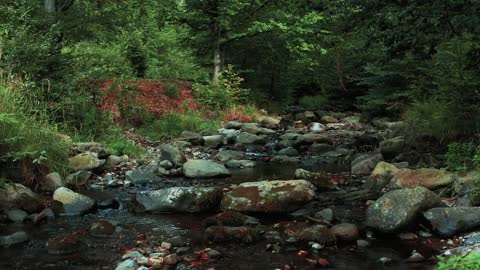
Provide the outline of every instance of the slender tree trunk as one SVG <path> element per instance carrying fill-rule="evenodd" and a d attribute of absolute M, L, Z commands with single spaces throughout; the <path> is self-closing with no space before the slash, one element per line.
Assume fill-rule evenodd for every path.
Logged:
<path fill-rule="evenodd" d="M 56 9 L 56 1 L 54 0 L 45 0 L 45 9 L 47 13 L 55 13 Z"/>
<path fill-rule="evenodd" d="M 212 84 L 216 86 L 218 85 L 219 77 L 221 72 L 222 66 L 222 62 L 221 39 L 221 29 L 219 15 L 219 2 L 214 0 L 213 5 L 213 10 L 215 11 L 215 15 L 213 19 L 213 34 L 215 39 L 214 48 L 213 62 L 214 66 L 212 67 L 214 68 L 213 73 Z"/>

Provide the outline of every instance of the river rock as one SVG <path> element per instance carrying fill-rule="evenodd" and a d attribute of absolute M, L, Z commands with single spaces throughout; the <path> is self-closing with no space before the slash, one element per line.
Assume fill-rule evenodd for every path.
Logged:
<path fill-rule="evenodd" d="M 94 205 L 94 201 L 88 197 L 78 193 L 76 193 L 69 189 L 64 187 L 61 187 L 56 190 L 53 195 L 53 200 L 62 203 L 63 207 L 63 213 L 69 215 L 79 215 L 84 213 L 91 209 Z"/>
<path fill-rule="evenodd" d="M 185 141 L 187 141 L 195 145 L 203 145 L 204 143 L 204 139 L 202 135 L 201 134 L 189 131 L 184 131 L 180 134 L 180 138 Z"/>
<path fill-rule="evenodd" d="M 106 166 L 110 168 L 111 168 L 115 167 L 119 165 L 123 162 L 124 162 L 124 158 L 121 157 L 116 155 L 110 155 L 106 160 Z"/>
<path fill-rule="evenodd" d="M 183 166 L 183 171 L 185 176 L 189 178 L 200 178 L 219 177 L 230 176 L 231 174 L 226 167 L 222 164 L 217 163 L 213 161 L 207 160 L 197 160 L 189 159 Z"/>
<path fill-rule="evenodd" d="M 153 182 L 153 183 L 158 182 L 160 182 L 162 179 L 153 172 L 149 170 L 144 169 L 141 169 L 137 170 L 130 170 L 125 173 L 125 180 L 130 181 L 134 184 L 139 185 L 148 183 Z"/>
<path fill-rule="evenodd" d="M 360 124 L 361 117 L 356 115 L 352 115 L 354 116 L 348 116 L 341 119 L 340 122 L 348 124 Z"/>
<path fill-rule="evenodd" d="M 393 159 L 405 149 L 405 139 L 402 137 L 396 137 L 394 138 L 385 140 L 380 143 L 380 150 L 382 154 L 385 159 Z"/>
<path fill-rule="evenodd" d="M 0 247 L 8 247 L 12 245 L 19 244 L 28 241 L 29 238 L 26 232 L 20 231 L 21 232 L 16 232 L 12 234 L 4 236 L 0 236 Z"/>
<path fill-rule="evenodd" d="M 258 134 L 262 133 L 262 129 L 263 128 L 259 127 L 257 123 L 244 123 L 242 127 L 241 126 L 241 131 L 246 132 L 252 134 L 258 135 Z"/>
<path fill-rule="evenodd" d="M 72 149 L 78 153 L 83 153 L 87 152 L 96 153 L 98 157 L 103 158 L 107 157 L 109 155 L 108 154 L 104 145 L 96 142 L 79 142 L 73 144 Z"/>
<path fill-rule="evenodd" d="M 65 186 L 62 178 L 59 173 L 55 172 L 53 172 L 45 176 L 44 181 L 41 182 L 41 187 L 43 191 L 50 191 L 52 192 L 56 190 L 57 188 Z"/>
<path fill-rule="evenodd" d="M 312 133 L 308 133 L 310 134 L 305 134 L 297 138 L 296 143 L 298 145 L 304 144 L 323 143 L 332 144 L 332 140 L 326 136 L 320 134 Z"/>
<path fill-rule="evenodd" d="M 407 188 L 399 190 L 390 191 L 379 198 L 376 202 L 369 206 L 366 216 L 366 221 L 367 225 L 382 232 L 389 233 L 393 233 L 413 223 L 421 213 L 435 207 L 440 207 L 444 205 L 440 197 L 431 191 L 423 187 L 416 187 L 414 188 Z"/>
<path fill-rule="evenodd" d="M 222 210 L 231 210 L 251 212 L 256 212 L 271 213 L 280 212 L 284 213 L 296 210 L 313 199 L 315 195 L 315 187 L 309 182 L 305 180 L 278 180 L 274 181 L 247 182 L 243 183 L 234 188 L 224 196 L 221 204 Z"/>
<path fill-rule="evenodd" d="M 214 159 L 224 163 L 229 161 L 232 160 L 238 160 L 243 159 L 245 155 L 244 152 L 232 150 L 227 150 L 222 148 L 219 151 L 214 157 Z"/>
<path fill-rule="evenodd" d="M 236 141 L 236 143 L 241 144 L 264 144 L 265 142 L 265 140 L 263 136 L 259 136 L 257 135 L 244 132 L 241 133 L 241 134 L 237 136 Z"/>
<path fill-rule="evenodd" d="M 160 148 L 161 156 L 163 160 L 168 160 L 174 164 L 174 166 L 179 166 L 185 163 L 186 159 L 182 152 L 179 149 L 179 148 L 171 144 L 163 144 Z"/>
<path fill-rule="evenodd" d="M 352 174 L 357 175 L 370 175 L 375 168 L 378 163 L 383 160 L 383 158 L 381 154 L 376 154 L 372 155 L 363 155 L 357 158 L 352 161 L 352 166 L 351 170 Z"/>
<path fill-rule="evenodd" d="M 320 120 L 321 122 L 326 124 L 331 123 L 338 123 L 339 121 L 338 119 L 332 116 L 328 115 L 323 115 L 325 116 L 322 116 Z"/>
<path fill-rule="evenodd" d="M 315 213 L 314 218 L 322 220 L 329 222 L 332 222 L 334 218 L 334 213 L 332 209 L 328 208 L 327 208 L 325 209 L 324 209 Z"/>
<path fill-rule="evenodd" d="M 75 171 L 84 170 L 91 170 L 96 169 L 104 165 L 105 164 L 105 160 L 98 159 L 98 157 L 96 153 L 90 152 L 85 152 L 87 153 L 82 153 L 70 158 L 69 157 L 68 167 L 73 170 Z"/>
<path fill-rule="evenodd" d="M 271 162 L 276 163 L 299 163 L 300 161 L 297 157 L 293 157 L 285 155 L 276 155 L 278 156 L 274 156 L 271 160 Z"/>
<path fill-rule="evenodd" d="M 43 199 L 38 195 L 33 192 L 28 188 L 20 184 L 16 183 L 4 182 L 2 188 L 0 188 L 0 209 L 7 210 L 13 208 L 17 208 L 22 209 L 30 213 L 35 213 L 40 211 L 43 207 Z"/>
<path fill-rule="evenodd" d="M 286 147 L 288 148 L 281 149 L 278 153 L 278 155 L 291 156 L 298 156 L 299 154 L 299 153 L 295 148 L 291 147 Z"/>
<path fill-rule="evenodd" d="M 418 186 L 422 186 L 432 190 L 440 187 L 452 184 L 454 182 L 454 178 L 451 173 L 444 170 L 425 168 L 413 170 L 409 169 L 401 169 L 396 172 L 391 180 L 390 185 L 392 188 L 413 187 Z"/>
<path fill-rule="evenodd" d="M 223 195 L 223 193 L 221 189 L 210 187 L 173 187 L 171 188 L 167 188 L 154 191 L 146 191 L 138 192 L 136 196 L 136 200 L 146 211 L 163 212 L 190 212 L 190 213 L 206 211 L 214 209 L 218 206 Z"/>
<path fill-rule="evenodd" d="M 382 161 L 377 164 L 375 168 L 370 175 L 370 176 L 367 180 L 366 184 L 366 188 L 373 191 L 379 191 L 389 184 L 390 180 L 392 179 L 394 174 L 400 170 L 394 165 L 383 161 Z"/>
<path fill-rule="evenodd" d="M 225 129 L 234 129 L 238 130 L 242 128 L 243 124 L 244 123 L 233 121 L 229 121 L 231 122 L 227 122 L 224 126 Z"/>
<path fill-rule="evenodd" d="M 28 217 L 28 213 L 22 210 L 18 209 L 14 209 L 7 212 L 7 216 L 9 219 L 10 220 L 16 223 L 21 223 Z"/>
<path fill-rule="evenodd" d="M 480 207 L 454 207 L 450 208 L 446 207 L 440 208 L 434 208 L 429 210 L 424 213 L 424 217 L 429 221 L 434 229 L 439 233 L 444 236 L 452 236 L 458 233 L 465 232 L 480 226 Z"/>
<path fill-rule="evenodd" d="M 137 263 L 132 259 L 127 259 L 119 264 L 115 269 L 116 270 L 136 270 L 137 268 Z"/>
<path fill-rule="evenodd" d="M 92 175 L 92 172 L 91 172 L 87 170 L 81 170 L 74 173 L 68 175 L 65 180 L 67 186 L 72 187 L 78 187 L 86 184 Z"/>
<path fill-rule="evenodd" d="M 241 213 L 236 211 L 226 211 L 205 219 L 202 223 L 203 223 L 205 227 L 214 226 L 229 226 L 233 227 L 246 226 L 255 226 L 260 224 L 259 220 L 255 218 Z"/>
<path fill-rule="evenodd" d="M 260 124 L 266 127 L 271 128 L 275 127 L 280 124 L 281 119 L 280 117 L 264 116 L 259 116 L 257 120 L 261 123 Z"/>
<path fill-rule="evenodd" d="M 291 238 L 290 241 L 313 241 L 318 243 L 327 244 L 336 243 L 336 237 L 328 227 L 323 225 L 317 224 L 312 225 L 312 224 L 304 222 L 288 222 L 286 223 L 280 224 L 279 228 L 283 233 L 287 237 Z"/>
<path fill-rule="evenodd" d="M 284 134 L 279 137 L 281 141 L 282 140 L 288 140 L 292 141 L 296 140 L 303 135 L 296 133 L 286 133 Z"/>
<path fill-rule="evenodd" d="M 331 181 L 331 176 L 326 173 L 320 172 L 311 172 L 300 168 L 295 171 L 295 178 L 298 179 L 304 179 L 310 182 L 316 187 L 320 189 L 331 189 L 335 187 L 335 184 Z"/>
<path fill-rule="evenodd" d="M 254 242 L 260 239 L 260 235 L 254 228 L 242 226 L 242 227 L 215 226 L 209 226 L 205 231 L 205 238 L 209 241 L 217 243 L 222 242 L 250 243 Z"/>
<path fill-rule="evenodd" d="M 321 154 L 335 150 L 335 147 L 329 144 L 323 143 L 314 143 L 309 147 L 308 151 L 315 154 Z"/>
<path fill-rule="evenodd" d="M 332 233 L 338 238 L 338 239 L 346 241 L 356 241 L 359 237 L 359 232 L 358 228 L 355 224 L 347 223 L 343 223 L 335 225 L 331 228 Z"/>
<path fill-rule="evenodd" d="M 208 136 L 204 136 L 203 138 L 204 140 L 204 144 L 212 148 L 217 148 L 223 145 L 223 136 L 221 135 L 212 135 Z"/>
<path fill-rule="evenodd" d="M 248 168 L 255 167 L 256 165 L 255 161 L 247 160 L 231 160 L 226 163 L 226 167 L 231 168 Z"/>

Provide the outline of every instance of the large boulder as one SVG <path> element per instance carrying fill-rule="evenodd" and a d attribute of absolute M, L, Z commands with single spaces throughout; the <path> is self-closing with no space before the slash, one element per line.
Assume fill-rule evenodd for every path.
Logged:
<path fill-rule="evenodd" d="M 405 148 L 405 139 L 402 137 L 396 137 L 389 139 L 385 140 L 380 143 L 380 150 L 382 154 L 385 159 L 392 159 L 402 152 Z"/>
<path fill-rule="evenodd" d="M 54 192 L 53 196 L 53 200 L 58 202 L 62 204 L 62 213 L 68 215 L 79 215 L 84 213 L 90 210 L 95 204 L 93 200 L 88 197 L 81 194 L 75 192 L 69 189 L 64 187 L 60 187 Z"/>
<path fill-rule="evenodd" d="M 309 182 L 305 180 L 278 180 L 274 181 L 269 181 L 247 182 L 241 184 L 234 188 L 224 196 L 221 206 L 223 210 L 232 210 L 250 212 L 274 213 L 287 212 L 295 210 L 314 199 L 315 193 L 315 187 Z"/>
<path fill-rule="evenodd" d="M 222 164 L 217 163 L 213 161 L 207 160 L 197 160 L 189 159 L 183 166 L 183 171 L 185 176 L 189 178 L 198 178 L 219 177 L 230 176 L 231 174 L 226 167 Z"/>
<path fill-rule="evenodd" d="M 163 212 L 189 212 L 191 213 L 212 210 L 218 207 L 223 195 L 223 191 L 219 188 L 207 187 L 174 187 L 153 191 L 144 191 L 136 193 L 136 200 L 146 211 Z"/>
<path fill-rule="evenodd" d="M 90 170 L 98 168 L 104 165 L 105 164 L 105 160 L 98 159 L 98 155 L 96 153 L 90 152 L 85 152 L 87 153 L 82 153 L 70 158 L 69 157 L 68 167 L 75 171 L 84 170 Z"/>
<path fill-rule="evenodd" d="M 391 180 L 390 185 L 392 188 L 413 187 L 418 186 L 422 186 L 432 190 L 440 187 L 452 184 L 454 180 L 454 178 L 452 174 L 444 170 L 425 168 L 413 170 L 409 169 L 401 169 L 396 172 Z"/>
<path fill-rule="evenodd" d="M 175 166 L 179 166 L 185 163 L 186 159 L 182 152 L 179 149 L 179 148 L 171 144 L 163 144 L 160 148 L 161 156 L 163 160 L 168 160 L 174 164 Z"/>
<path fill-rule="evenodd" d="M 353 160 L 351 170 L 352 174 L 357 175 L 369 175 L 375 168 L 378 163 L 383 160 L 382 155 L 380 154 L 376 154 L 372 155 L 363 155 Z"/>
<path fill-rule="evenodd" d="M 43 203 L 43 199 L 28 188 L 20 184 L 16 183 L 4 182 L 0 178 L 0 184 L 2 185 L 0 188 L 0 209 L 5 210 L 15 208 L 19 208 L 31 213 L 39 212 L 44 206 Z"/>
<path fill-rule="evenodd" d="M 444 236 L 450 236 L 476 228 L 480 226 L 480 207 L 455 207 L 451 208 L 445 207 L 440 208 L 434 208 L 429 210 L 424 213 L 424 217 L 429 221 L 434 229 L 439 233 Z"/>
<path fill-rule="evenodd" d="M 435 207 L 440 207 L 444 205 L 440 197 L 431 191 L 423 187 L 415 187 L 391 191 L 385 194 L 368 208 L 366 216 L 366 221 L 367 225 L 382 232 L 389 233 L 397 232 L 414 222 L 421 213 Z"/>

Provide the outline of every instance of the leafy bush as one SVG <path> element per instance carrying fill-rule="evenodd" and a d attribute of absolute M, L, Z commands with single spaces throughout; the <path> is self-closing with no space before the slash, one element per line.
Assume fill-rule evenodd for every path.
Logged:
<path fill-rule="evenodd" d="M 475 252 L 472 252 L 465 256 L 452 256 L 447 259 L 447 258 L 443 257 L 439 257 L 438 268 L 438 270 L 473 270 L 480 269 L 480 254 Z"/>
<path fill-rule="evenodd" d="M 318 95 L 314 96 L 305 96 L 299 99 L 299 105 L 308 110 L 311 110 L 320 109 L 325 106 L 328 102 L 329 101 L 327 97 L 322 95 Z"/>
<path fill-rule="evenodd" d="M 464 172 L 480 168 L 480 145 L 473 143 L 452 143 L 448 145 L 447 159 L 446 163 L 449 170 L 453 171 Z"/>
<path fill-rule="evenodd" d="M 166 96 L 172 99 L 176 99 L 179 98 L 180 95 L 178 87 L 179 87 L 177 83 L 171 82 L 167 83 L 166 83 L 164 87 L 164 92 Z"/>
<path fill-rule="evenodd" d="M 145 149 L 139 145 L 124 136 L 119 129 L 111 127 L 102 137 L 100 137 L 98 141 L 104 144 L 109 152 L 114 155 L 120 156 L 127 155 L 132 158 L 142 158 L 146 153 Z"/>
<path fill-rule="evenodd" d="M 160 119 L 156 120 L 139 130 L 140 133 L 154 140 L 159 140 L 168 137 L 174 137 L 179 135 L 183 131 L 188 131 L 197 132 L 209 129 L 216 129 L 220 128 L 220 120 L 209 118 L 206 114 L 199 112 L 187 112 L 185 113 L 168 113 L 163 115 Z"/>

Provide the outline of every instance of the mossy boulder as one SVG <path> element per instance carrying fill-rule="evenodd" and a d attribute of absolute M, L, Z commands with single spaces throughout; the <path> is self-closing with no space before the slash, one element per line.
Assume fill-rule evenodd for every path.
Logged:
<path fill-rule="evenodd" d="M 42 198 L 40 195 L 36 194 L 28 188 L 20 184 L 3 181 L 0 178 L 0 209 L 5 210 L 16 208 L 22 209 L 29 213 L 35 213 L 40 211 L 44 207 Z"/>
<path fill-rule="evenodd" d="M 98 155 L 96 153 L 90 152 L 85 152 L 87 153 L 82 153 L 70 158 L 69 157 L 68 167 L 73 170 L 75 171 L 84 170 L 90 170 L 98 168 L 105 164 L 105 160 L 98 159 Z"/>

